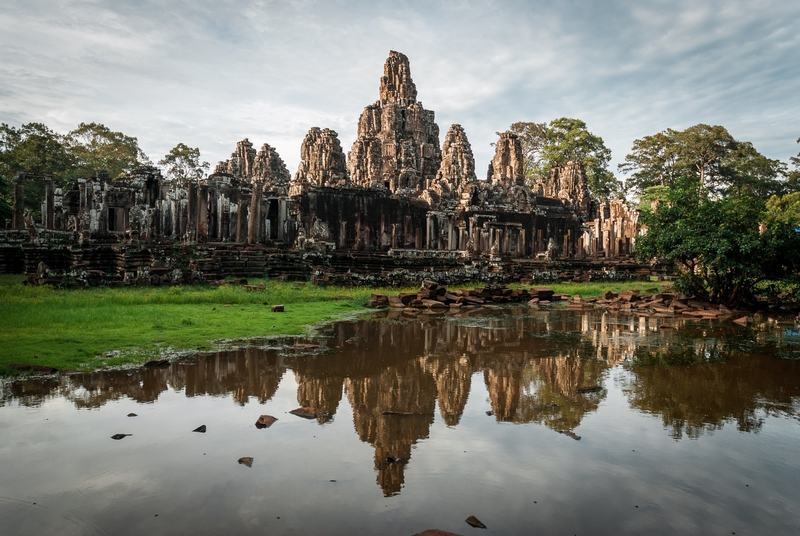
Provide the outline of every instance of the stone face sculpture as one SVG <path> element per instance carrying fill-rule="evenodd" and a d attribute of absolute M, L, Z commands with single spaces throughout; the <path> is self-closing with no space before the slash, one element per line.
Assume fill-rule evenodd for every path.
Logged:
<path fill-rule="evenodd" d="M 335 187 L 349 184 L 346 166 L 346 159 L 336 132 L 332 130 L 313 127 L 307 134 L 301 146 L 301 160 L 289 195 L 295 196 L 304 193 L 310 187 Z"/>
<path fill-rule="evenodd" d="M 553 166 L 545 180 L 535 186 L 540 189 L 544 197 L 555 198 L 573 206 L 583 215 L 588 214 L 589 209 L 590 197 L 585 170 L 580 163 L 572 161 L 560 166 Z"/>
<path fill-rule="evenodd" d="M 489 168 L 491 176 L 487 178 L 495 185 L 500 185 L 507 189 L 517 185 L 521 186 L 524 185 L 524 179 L 523 156 L 521 144 L 517 136 L 510 132 L 501 133 L 499 139 L 496 144 L 496 151 Z"/>
<path fill-rule="evenodd" d="M 380 99 L 364 109 L 359 120 L 358 135 L 348 156 L 348 169 L 351 181 L 357 185 L 377 189 L 388 189 L 392 194 L 409 195 L 418 195 L 435 177 L 441 162 L 441 152 L 439 146 L 439 130 L 434 120 L 434 113 L 423 108 L 422 103 L 416 100 L 416 88 L 411 78 L 408 58 L 399 52 L 391 51 L 385 65 L 380 87 Z"/>
<path fill-rule="evenodd" d="M 238 143 L 229 160 L 219 162 L 215 168 L 214 174 L 229 175 L 238 180 L 249 183 L 259 183 L 264 192 L 279 195 L 287 195 L 291 176 L 284 162 L 274 148 L 265 143 L 258 152 L 253 148 L 253 144 L 246 138 Z"/>
<path fill-rule="evenodd" d="M 439 170 L 432 184 L 425 191 L 422 196 L 432 207 L 436 208 L 441 204 L 453 206 L 460 200 L 462 195 L 469 190 L 471 186 L 476 180 L 474 159 L 471 146 L 461 125 L 455 124 L 450 127 L 445 137 L 442 149 L 442 158 Z"/>

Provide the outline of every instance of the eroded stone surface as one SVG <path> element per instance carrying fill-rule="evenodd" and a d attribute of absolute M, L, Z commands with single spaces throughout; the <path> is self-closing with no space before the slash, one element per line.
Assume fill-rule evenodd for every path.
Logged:
<path fill-rule="evenodd" d="M 391 51 L 384 68 L 384 75 L 381 79 L 380 99 L 373 104 L 366 107 L 359 118 L 358 136 L 348 156 L 348 168 L 351 180 L 357 185 L 377 189 L 386 189 L 393 193 L 404 195 L 417 195 L 435 178 L 441 162 L 441 152 L 439 148 L 439 129 L 434 120 L 434 112 L 425 110 L 421 102 L 416 101 L 417 91 L 411 77 L 409 59 L 402 53 Z"/>
<path fill-rule="evenodd" d="M 346 163 L 346 159 L 336 132 L 332 130 L 313 127 L 306 135 L 301 146 L 301 160 L 290 191 L 291 196 L 301 195 L 310 187 L 322 187 L 329 188 L 345 186 L 349 184 Z"/>

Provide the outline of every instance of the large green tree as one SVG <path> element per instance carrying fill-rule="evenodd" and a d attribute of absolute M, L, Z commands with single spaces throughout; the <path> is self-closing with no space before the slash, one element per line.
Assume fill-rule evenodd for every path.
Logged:
<path fill-rule="evenodd" d="M 65 146 L 63 136 L 51 130 L 43 123 L 27 123 L 18 128 L 4 124 L 0 125 L 0 220 L 10 217 L 13 202 L 11 185 L 18 173 L 23 172 L 51 174 L 56 181 L 63 181 L 72 166 L 73 160 Z M 38 217 L 43 196 L 43 182 L 37 178 L 31 176 L 25 180 L 25 203 L 31 210 L 35 217 Z"/>
<path fill-rule="evenodd" d="M 64 139 L 69 152 L 74 160 L 71 175 L 75 178 L 95 176 L 99 171 L 106 171 L 111 178 L 118 178 L 142 165 L 149 164 L 149 160 L 139 146 L 137 138 L 113 131 L 101 123 L 81 123 L 78 128 L 68 133 Z"/>
<path fill-rule="evenodd" d="M 800 194 L 789 194 L 783 197 L 773 196 L 768 200 L 753 194 L 747 189 L 737 189 L 722 197 L 705 195 L 703 185 L 693 177 L 679 177 L 672 185 L 652 187 L 645 192 L 640 210 L 640 221 L 647 229 L 646 234 L 637 240 L 636 251 L 640 261 L 658 260 L 675 264 L 680 272 L 677 284 L 682 291 L 710 301 L 734 306 L 753 299 L 755 287 L 759 282 L 769 279 L 795 279 L 800 269 Z"/>
<path fill-rule="evenodd" d="M 654 186 L 671 186 L 680 178 L 691 179 L 699 185 L 698 194 L 725 195 L 735 190 L 748 190 L 754 195 L 762 197 L 786 192 L 786 183 L 780 180 L 787 167 L 780 161 L 767 158 L 759 153 L 750 142 L 737 141 L 724 127 L 699 124 L 680 131 L 669 129 L 634 141 L 631 151 L 626 157 L 624 162 L 618 166 L 619 170 L 629 175 L 626 181 L 626 189 L 641 196 L 647 188 Z"/>
<path fill-rule="evenodd" d="M 110 177 L 115 178 L 148 162 L 147 158 L 139 147 L 136 138 L 112 131 L 104 125 L 96 123 L 82 124 L 66 135 L 55 132 L 42 123 L 29 123 L 16 127 L 5 124 L 0 125 L 0 221 L 10 216 L 13 199 L 12 183 L 19 172 L 48 174 L 62 186 L 75 179 L 94 176 L 100 171 L 107 171 Z M 40 216 L 44 185 L 40 177 L 32 176 L 25 179 L 25 204 L 36 219 Z"/>
<path fill-rule="evenodd" d="M 795 169 L 787 172 L 786 177 L 787 175 L 786 188 L 788 192 L 800 192 L 800 152 L 796 157 L 790 157 L 790 161 L 793 165 Z M 796 142 L 800 144 L 800 137 Z"/>
<path fill-rule="evenodd" d="M 200 149 L 190 147 L 182 143 L 178 143 L 158 163 L 164 171 L 167 178 L 181 182 L 186 182 L 192 179 L 202 178 L 203 174 L 209 169 L 209 162 L 200 162 Z"/>
<path fill-rule="evenodd" d="M 602 138 L 588 131 L 586 123 L 582 120 L 564 117 L 545 123 L 518 122 L 511 125 L 510 131 L 518 135 L 520 139 L 525 159 L 524 166 L 526 177 L 532 185 L 546 177 L 553 166 L 560 166 L 572 161 L 581 163 L 586 171 L 588 186 L 592 195 L 603 198 L 618 195 L 621 190 L 620 185 L 608 167 L 612 152 L 606 147 Z"/>

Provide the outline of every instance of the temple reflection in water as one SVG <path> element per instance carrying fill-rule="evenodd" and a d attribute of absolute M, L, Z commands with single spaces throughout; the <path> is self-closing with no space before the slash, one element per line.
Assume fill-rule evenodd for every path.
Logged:
<path fill-rule="evenodd" d="M 101 372 L 7 383 L 0 386 L 0 404 L 38 405 L 51 398 L 63 397 L 79 408 L 94 408 L 125 396 L 141 403 L 154 402 L 169 388 L 185 392 L 186 396 L 230 396 L 238 405 L 271 400 L 288 369 L 295 375 L 298 405 L 313 407 L 325 413 L 316 420 L 321 426 L 334 419 L 344 396 L 351 406 L 357 437 L 373 446 L 377 481 L 385 495 L 399 494 L 404 482 L 404 469 L 411 459 L 413 445 L 428 436 L 437 411 L 446 426 L 458 426 L 475 381 L 482 377 L 489 396 L 489 409 L 497 422 L 541 424 L 553 430 L 575 430 L 586 415 L 597 410 L 607 391 L 579 392 L 581 388 L 603 386 L 610 367 L 625 362 L 621 385 L 631 407 L 660 417 L 673 438 L 695 437 L 733 421 L 741 431 L 758 431 L 765 414 L 797 415 L 799 361 L 773 359 L 767 355 L 787 346 L 779 330 L 746 331 L 737 326 L 686 321 L 674 318 L 623 316 L 591 311 L 501 309 L 478 315 L 432 316 L 410 319 L 391 312 L 376 320 L 335 323 L 322 329 L 314 341 L 322 345 L 322 350 L 297 350 L 292 339 L 274 349 L 250 348 L 202 354 L 162 368 Z"/>

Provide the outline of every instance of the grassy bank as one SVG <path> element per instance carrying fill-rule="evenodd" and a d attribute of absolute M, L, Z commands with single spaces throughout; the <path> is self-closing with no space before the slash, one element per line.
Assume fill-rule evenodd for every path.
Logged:
<path fill-rule="evenodd" d="M 31 364 L 48 366 L 63 370 L 91 370 L 103 367 L 145 361 L 160 349 L 211 349 L 214 340 L 301 334 L 311 325 L 364 307 L 374 289 L 328 288 L 284 282 L 264 281 L 264 291 L 250 291 L 238 286 L 210 287 L 205 286 L 98 288 L 61 290 L 46 286 L 32 287 L 22 285 L 23 276 L 0 276 L 0 375 L 13 374 L 12 364 Z M 557 292 L 595 297 L 605 290 L 620 290 L 626 288 L 650 289 L 654 283 L 637 282 L 624 284 L 572 283 L 550 285 Z M 273 313 L 269 306 L 275 304 L 285 304 L 285 313 Z"/>

